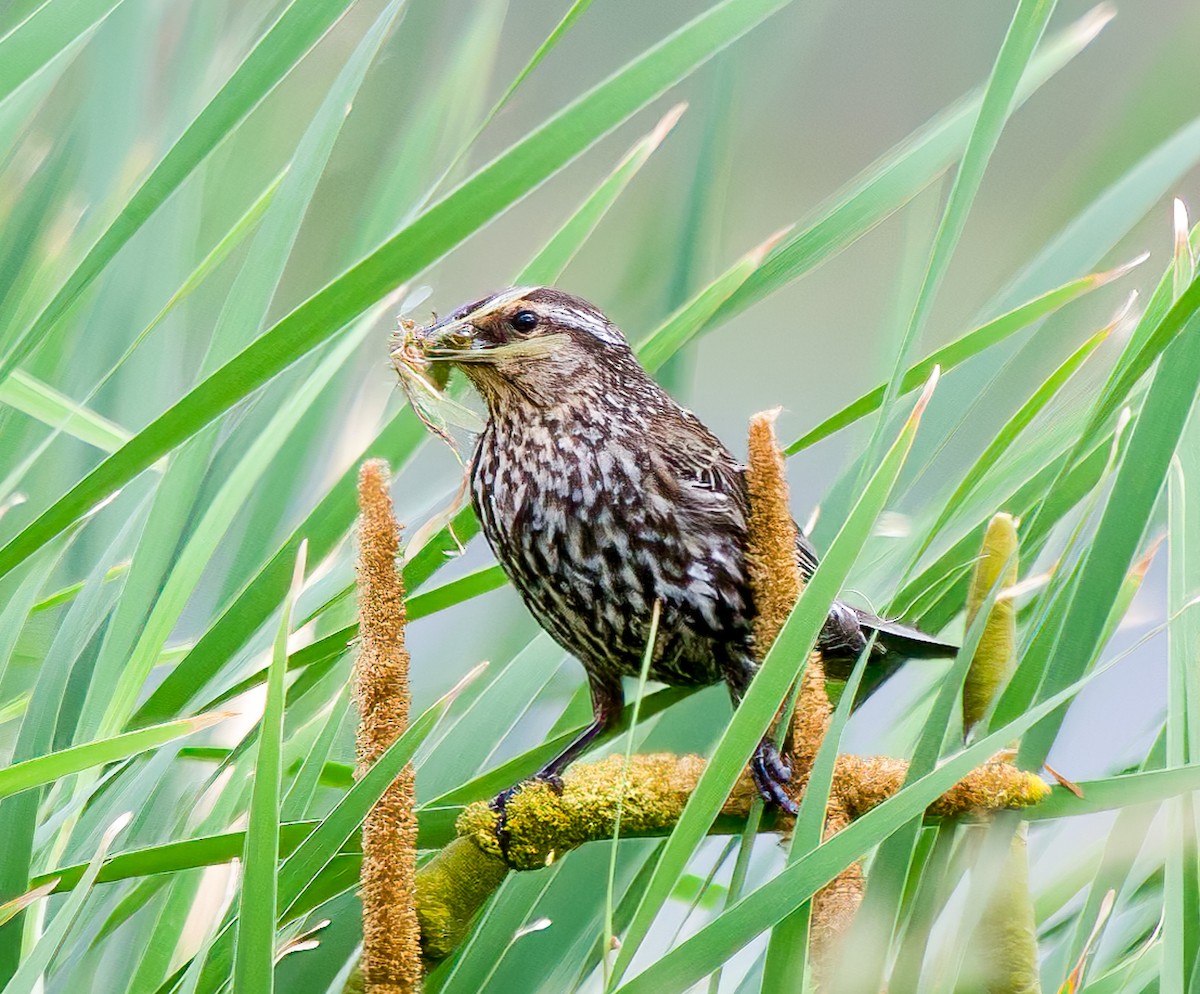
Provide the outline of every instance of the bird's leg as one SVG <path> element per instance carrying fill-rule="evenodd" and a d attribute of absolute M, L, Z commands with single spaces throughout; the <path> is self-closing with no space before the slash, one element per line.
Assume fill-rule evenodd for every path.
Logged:
<path fill-rule="evenodd" d="M 561 752 L 530 778 L 506 789 L 491 800 L 490 807 L 497 813 L 496 834 L 502 854 L 507 858 L 509 835 L 506 826 L 506 809 L 508 801 L 528 783 L 541 781 L 546 783 L 557 793 L 561 793 L 563 788 L 561 774 L 567 767 L 586 751 L 598 736 L 617 722 L 623 708 L 623 692 L 619 679 L 609 682 L 588 675 L 593 709 L 593 721 Z"/>
<path fill-rule="evenodd" d="M 766 803 L 775 805 L 789 814 L 796 815 L 798 808 L 784 788 L 790 780 L 793 772 L 768 734 L 761 739 L 752 755 L 749 766 L 752 778 L 760 795 Z M 736 658 L 727 662 L 723 667 L 724 676 L 729 688 L 734 707 L 738 707 L 756 671 L 754 665 L 744 658 Z"/>

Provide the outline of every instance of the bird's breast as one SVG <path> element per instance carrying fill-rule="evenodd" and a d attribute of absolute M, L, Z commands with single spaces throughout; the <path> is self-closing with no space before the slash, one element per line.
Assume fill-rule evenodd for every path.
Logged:
<path fill-rule="evenodd" d="M 690 527 L 670 497 L 671 489 L 645 435 L 615 435 L 600 424 L 528 423 L 517 425 L 490 424 L 480 439 L 472 466 L 472 497 L 484 532 L 499 561 L 543 627 L 589 666 L 604 658 L 618 671 L 636 673 L 645 646 L 653 603 L 661 602 L 660 642 L 663 667 L 656 677 L 676 684 L 713 681 L 711 638 L 740 638 L 746 605 L 741 556 L 731 539 Z"/>

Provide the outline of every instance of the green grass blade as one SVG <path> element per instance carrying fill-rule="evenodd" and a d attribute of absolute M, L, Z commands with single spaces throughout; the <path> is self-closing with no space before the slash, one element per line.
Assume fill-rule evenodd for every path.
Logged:
<path fill-rule="evenodd" d="M 458 786 L 429 802 L 424 808 L 464 805 L 477 800 L 489 799 L 501 790 L 531 775 L 542 767 L 578 736 L 583 726 L 572 727 L 500 765 Z M 646 697 L 642 703 L 641 719 L 645 720 L 662 712 L 695 691 L 688 688 L 664 688 Z M 630 727 L 634 705 L 628 704 L 622 711 L 620 718 L 596 740 L 597 746 L 611 741 Z"/>
<path fill-rule="evenodd" d="M 47 384 L 18 369 L 8 378 L 0 383 L 0 401 L 54 428 L 58 428 L 78 439 L 107 452 L 115 451 L 130 439 L 131 433 L 117 424 L 76 402 Z"/>
<path fill-rule="evenodd" d="M 258 737 L 258 756 L 255 768 L 244 854 L 244 865 L 234 962 L 234 990 L 271 994 L 274 989 L 274 974 L 281 793 L 285 673 L 288 641 L 294 605 L 304 581 L 307 548 L 302 542 L 297 557 L 291 590 L 284 603 L 268 676 L 267 697 Z"/>
<path fill-rule="evenodd" d="M 1065 787 L 1053 787 L 1049 796 L 1037 806 L 1023 813 L 1027 821 L 1049 821 L 1067 817 L 1087 815 L 1146 804 L 1156 804 L 1200 789 L 1200 766 L 1190 765 L 1179 768 L 1157 770 L 1153 769 L 1096 780 L 1080 781 L 1077 785 L 1082 793 L 1082 798 Z"/>
<path fill-rule="evenodd" d="M 925 325 L 934 300 L 947 272 L 987 166 L 1015 103 L 1017 90 L 1055 6 L 1055 0 L 1020 0 L 986 86 L 982 102 L 936 233 L 930 259 L 900 345 L 899 352 L 880 405 L 880 412 L 860 470 L 860 477 L 873 466 L 887 427 L 892 407 L 898 398 L 912 352 Z"/>
<path fill-rule="evenodd" d="M 605 895 L 604 915 L 603 948 L 607 950 L 613 948 L 615 937 L 615 894 L 617 871 L 617 862 L 624 797 L 628 787 L 628 767 L 634 750 L 636 730 L 645 693 L 649 670 L 656 648 L 661 607 L 661 602 L 656 600 L 652 608 L 650 624 L 636 687 L 630 724 L 626 737 L 622 778 L 613 825 Z M 608 986 L 608 956 L 603 956 L 602 961 L 605 975 L 604 986 Z"/>
<path fill-rule="evenodd" d="M 522 84 L 557 44 L 575 22 L 591 4 L 592 0 L 576 0 L 541 44 L 463 143 L 421 202 L 420 207 L 424 207 L 454 171 L 494 119 L 507 105 Z"/>
<path fill-rule="evenodd" d="M 1116 242 L 1146 216 L 1195 164 L 1200 157 L 1200 121 L 1199 117 L 1185 125 L 1147 154 L 1099 195 L 1023 267 L 1009 284 L 985 310 L 991 314 L 1007 309 L 1073 274 L 1094 268 Z"/>
<path fill-rule="evenodd" d="M 730 318 L 831 257 L 907 203 L 955 161 L 966 144 L 982 103 L 982 93 L 975 93 L 948 108 L 873 164 L 821 209 L 816 220 L 781 243 L 758 270 L 713 318 L 715 324 Z M 1016 93 L 1020 104 L 1092 42 L 1112 14 L 1090 14 L 1043 45 Z"/>
<path fill-rule="evenodd" d="M 686 108 L 686 104 L 677 104 L 663 117 L 652 131 L 632 147 L 615 168 L 517 276 L 514 285 L 550 285 L 557 282 L 580 248 L 636 175 L 673 129 Z"/>
<path fill-rule="evenodd" d="M 331 703 L 320 732 L 302 763 L 283 800 L 280 816 L 283 821 L 296 821 L 306 816 L 319 786 L 324 780 L 322 775 L 351 703 L 350 686 L 348 681 Z"/>
<path fill-rule="evenodd" d="M 180 839 L 168 843 L 129 850 L 115 854 L 105 862 L 97 881 L 101 883 L 132 879 L 227 863 L 242 856 L 245 846 L 245 833 L 242 829 L 210 835 Z M 281 823 L 279 843 L 281 856 L 289 855 L 312 830 L 317 821 L 308 821 Z M 81 863 L 61 866 L 33 878 L 34 885 L 41 885 L 56 877 L 60 880 L 59 890 L 71 889 L 77 885 L 88 865 Z"/>
<path fill-rule="evenodd" d="M 227 714 L 218 713 L 197 716 L 146 728 L 54 752 L 12 764 L 0 770 L 0 799 L 53 782 L 67 776 L 98 766 L 119 761 L 208 727 L 227 718 Z"/>
<path fill-rule="evenodd" d="M 1054 648 L 1054 667 L 1041 667 L 1046 674 L 1041 691 L 1043 697 L 1084 673 L 1098 647 L 1096 643 L 1135 556 L 1166 476 L 1167 468 L 1182 434 L 1194 396 L 1200 388 L 1200 317 L 1195 316 L 1200 303 L 1200 280 L 1194 281 L 1162 320 L 1160 328 L 1180 327 L 1180 331 L 1166 350 L 1146 396 L 1095 535 L 1083 561 L 1078 584 L 1063 607 L 1062 639 Z M 1058 713 L 1031 730 L 1022 743 L 1019 758 L 1022 763 L 1040 765 L 1046 757 L 1063 717 Z"/>
<path fill-rule="evenodd" d="M 910 366 L 901 380 L 900 390 L 906 392 L 922 385 L 935 365 L 945 372 L 978 355 L 1067 304 L 1125 274 L 1129 268 L 1122 267 L 1109 272 L 1092 274 L 1068 283 L 983 324 Z M 880 386 L 861 396 L 787 446 L 785 455 L 793 455 L 856 422 L 879 408 L 883 402 L 886 385 Z"/>
<path fill-rule="evenodd" d="M 326 865 L 355 833 L 371 808 L 413 756 L 417 748 L 430 733 L 452 701 L 455 691 L 425 711 L 342 796 L 331 811 L 321 819 L 279 869 L 279 906 L 285 916 L 292 905 Z"/>
<path fill-rule="evenodd" d="M 1200 676 L 1196 675 L 1195 647 L 1200 644 L 1200 611 L 1194 597 L 1200 559 L 1200 505 L 1193 496 L 1200 488 L 1200 418 L 1193 409 L 1168 472 L 1168 682 L 1166 732 L 1167 764 L 1175 768 L 1200 760 L 1200 738 L 1196 737 L 1200 718 Z M 1164 894 L 1164 966 L 1163 991 L 1192 991 L 1200 945 L 1200 881 L 1196 837 L 1196 810 L 1193 796 L 1183 796 L 1173 801 L 1167 808 L 1170 841 L 1166 860 Z M 1189 239 L 1186 209 L 1176 200 L 1176 239 L 1173 282 L 1177 294 L 1183 291 L 1196 275 Z"/>
<path fill-rule="evenodd" d="M 250 446 L 225 481 L 180 552 L 134 646 L 131 655 L 113 681 L 104 688 L 106 704 L 100 726 L 103 734 L 110 734 L 128 721 L 141 689 L 213 553 L 248 498 L 305 411 L 350 358 L 372 325 L 368 319 L 337 345 L 311 375 L 292 394 Z"/>
<path fill-rule="evenodd" d="M 904 890 L 917 849 L 923 818 L 919 816 L 898 828 L 882 841 L 871 862 L 865 897 L 850 927 L 849 947 L 857 949 L 857 955 L 838 971 L 839 992 L 883 987 L 889 951 L 901 917 Z M 961 731 L 960 706 L 962 687 L 997 598 L 1000 594 L 1004 571 L 1000 569 L 998 581 L 986 594 L 948 672 L 940 681 L 934 701 L 925 720 L 909 763 L 905 784 L 913 783 L 935 769 L 952 727 Z"/>
<path fill-rule="evenodd" d="M 0 37 L 0 106 L 27 81 L 39 72 L 83 35 L 110 15 L 124 0 L 51 0 L 42 4 L 29 16 Z"/>
<path fill-rule="evenodd" d="M 320 563 L 344 537 L 357 513 L 355 489 L 359 463 L 368 458 L 383 458 L 399 471 L 427 435 L 423 427 L 407 408 L 398 412 L 351 463 L 335 483 L 264 566 L 243 587 L 220 612 L 215 621 L 144 702 L 130 721 L 135 726 L 161 721 L 182 712 L 220 668 L 276 610 L 289 581 L 290 564 L 302 540 L 308 539 L 311 559 Z M 417 584 L 406 568 L 405 577 L 406 588 L 412 590 Z"/>
<path fill-rule="evenodd" d="M 937 380 L 933 377 L 900 434 L 859 499 L 764 660 L 742 702 L 722 736 L 668 840 L 650 882 L 625 935 L 613 971 L 614 982 L 619 982 L 663 904 L 669 897 L 736 780 L 806 662 L 830 608 L 884 506 L 910 448 L 926 404 Z"/>
<path fill-rule="evenodd" d="M 819 846 L 825 825 L 827 809 L 843 733 L 871 652 L 869 648 L 860 654 L 843 691 L 813 762 L 800 804 L 787 857 L 789 865 Z M 768 943 L 760 988 L 762 994 L 785 994 L 803 989 L 807 960 L 811 906 L 811 902 L 804 902 L 790 915 L 774 926 Z"/>
<path fill-rule="evenodd" d="M 1030 397 L 1004 425 L 961 479 L 953 494 L 944 502 L 942 512 L 930 528 L 918 554 L 924 552 L 943 529 L 955 512 L 965 505 L 972 492 L 989 471 L 993 469 L 1026 429 L 1112 331 L 1115 322 L 1091 337 L 1069 356 L 1047 379 L 1043 381 Z"/>
<path fill-rule="evenodd" d="M 314 0 L 299 3 L 291 2 L 209 103 L 201 111 L 146 178 L 39 315 L 0 360 L 0 379 L 4 379 L 32 349 L 40 345 L 63 315 L 124 246 L 200 164 L 283 79 L 350 6 L 350 0 Z"/>
<path fill-rule="evenodd" d="M 658 370 L 704 328 L 717 311 L 746 281 L 761 264 L 774 245 L 778 242 L 780 236 L 772 236 L 767 242 L 755 248 L 680 307 L 659 326 L 636 345 L 636 351 L 643 366 L 652 374 Z"/>
<path fill-rule="evenodd" d="M 79 406 L 64 397 L 63 405 L 71 408 L 55 414 L 47 423 L 54 429 L 22 463 L 8 473 L 0 484 L 0 495 L 9 494 L 17 487 L 29 468 L 36 463 L 60 432 L 67 431 L 111 453 L 129 440 L 131 434 L 118 426 L 102 427 L 93 432 L 96 438 L 85 437 L 76 425 L 75 407 L 86 407 L 99 392 L 150 336 L 220 265 L 228 256 L 255 228 L 269 204 L 282 178 L 282 172 L 259 196 L 207 253 L 149 323 L 142 329 L 112 366 L 93 384 Z M 15 370 L 8 379 L 0 381 L 0 395 L 21 390 L 20 384 L 29 377 L 23 370 Z M 104 444 L 106 436 L 112 439 L 110 444 Z"/>

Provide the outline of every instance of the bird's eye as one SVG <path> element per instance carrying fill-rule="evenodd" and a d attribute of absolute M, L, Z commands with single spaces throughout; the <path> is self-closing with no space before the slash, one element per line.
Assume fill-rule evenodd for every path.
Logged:
<path fill-rule="evenodd" d="M 522 310 L 513 315 L 510 319 L 509 323 L 514 330 L 521 333 L 529 333 L 537 327 L 539 320 L 537 314 L 528 310 Z"/>

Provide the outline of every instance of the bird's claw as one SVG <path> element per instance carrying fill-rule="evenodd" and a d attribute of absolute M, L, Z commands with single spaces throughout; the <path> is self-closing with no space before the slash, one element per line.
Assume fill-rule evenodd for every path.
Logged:
<path fill-rule="evenodd" d="M 765 802 L 775 805 L 790 815 L 796 815 L 798 808 L 783 786 L 791 779 L 792 770 L 771 741 L 765 739 L 757 746 L 750 763 L 750 772 L 755 785 Z"/>
<path fill-rule="evenodd" d="M 512 798 L 527 786 L 536 783 L 545 783 L 558 796 L 562 796 L 564 785 L 561 776 L 551 771 L 542 771 L 530 778 L 519 782 L 502 791 L 489 802 L 489 806 L 497 815 L 494 832 L 501 855 L 505 862 L 509 862 L 509 847 L 511 840 L 511 834 L 507 827 L 507 805 Z"/>

